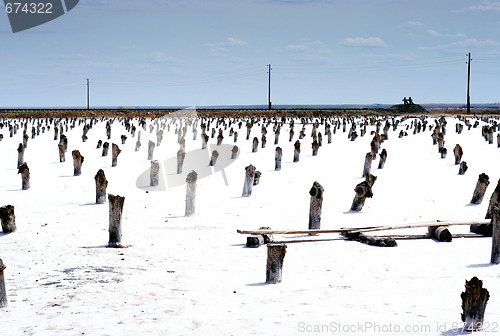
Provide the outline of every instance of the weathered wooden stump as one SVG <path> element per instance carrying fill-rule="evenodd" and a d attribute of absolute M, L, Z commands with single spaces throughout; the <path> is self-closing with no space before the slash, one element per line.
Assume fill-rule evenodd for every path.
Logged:
<path fill-rule="evenodd" d="M 181 174 L 182 172 L 183 163 L 186 155 L 184 150 L 183 149 L 179 149 L 176 156 L 177 156 L 177 174 Z"/>
<path fill-rule="evenodd" d="M 22 143 L 20 143 L 17 149 L 18 153 L 17 169 L 18 168 L 24 163 L 24 154 L 25 148 Z"/>
<path fill-rule="evenodd" d="M 262 149 L 263 148 L 265 148 L 267 143 L 267 139 L 265 135 L 262 135 L 261 142 Z"/>
<path fill-rule="evenodd" d="M 140 150 L 141 145 L 141 141 L 139 140 L 137 140 L 136 143 L 135 150 L 136 152 Z"/>
<path fill-rule="evenodd" d="M 428 231 L 431 237 L 432 238 L 438 241 L 443 242 L 451 242 L 452 240 L 452 236 L 447 227 L 445 226 L 428 226 Z"/>
<path fill-rule="evenodd" d="M 493 207 L 492 218 L 492 244 L 491 263 L 498 264 L 500 263 L 500 209 L 497 204 Z"/>
<path fill-rule="evenodd" d="M 155 145 L 155 143 L 153 141 L 149 140 L 148 145 L 148 160 L 153 160 L 153 156 Z"/>
<path fill-rule="evenodd" d="M 239 149 L 236 145 L 234 146 L 233 147 L 231 151 L 232 155 L 231 153 L 231 159 L 236 159 L 239 151 Z"/>
<path fill-rule="evenodd" d="M 309 224 L 308 228 L 311 230 L 318 230 L 321 228 L 321 224 L 322 204 L 323 200 L 324 188 L 316 181 L 315 181 L 309 192 L 310 196 L 311 196 L 310 201 Z"/>
<path fill-rule="evenodd" d="M 467 163 L 464 161 L 463 160 L 460 164 L 459 170 L 458 174 L 460 175 L 464 175 L 468 168 Z"/>
<path fill-rule="evenodd" d="M 233 133 L 235 134 L 233 135 L 234 139 L 234 143 L 238 142 L 237 141 L 238 136 L 238 132 L 237 131 Z"/>
<path fill-rule="evenodd" d="M 117 159 L 121 151 L 117 145 L 113 143 L 112 146 L 112 167 L 118 166 L 117 165 Z"/>
<path fill-rule="evenodd" d="M 251 235 L 247 237 L 246 246 L 246 247 L 255 248 L 259 247 L 265 243 L 263 235 Z"/>
<path fill-rule="evenodd" d="M 382 169 L 384 168 L 387 157 L 387 152 L 385 148 L 384 148 L 379 155 L 380 157 L 378 168 L 378 169 Z"/>
<path fill-rule="evenodd" d="M 14 209 L 15 211 L 15 209 L 13 205 L 5 205 L 7 206 L 0 207 L 0 219 L 3 233 L 11 233 L 16 231 L 15 214 Z"/>
<path fill-rule="evenodd" d="M 443 133 L 438 133 L 437 140 L 438 147 L 438 151 L 439 153 L 440 149 L 444 147 L 445 142 Z"/>
<path fill-rule="evenodd" d="M 105 204 L 106 202 L 106 192 L 108 184 L 108 182 L 106 179 L 104 171 L 101 168 L 96 174 L 94 178 L 95 179 L 96 189 L 96 204 Z"/>
<path fill-rule="evenodd" d="M 30 175 L 29 168 L 26 162 L 24 162 L 18 169 L 18 174 L 21 174 L 22 180 L 22 190 L 29 190 L 30 188 Z"/>
<path fill-rule="evenodd" d="M 108 194 L 109 206 L 109 238 L 108 247 L 117 248 L 123 247 L 121 244 L 122 232 L 122 228 L 121 224 L 123 207 L 125 199 L 126 198 L 119 195 Z"/>
<path fill-rule="evenodd" d="M 280 171 L 281 169 L 282 151 L 283 150 L 279 147 L 276 148 L 275 157 L 275 171 Z"/>
<path fill-rule="evenodd" d="M 219 133 L 217 137 L 217 146 L 220 146 L 222 143 L 224 137 L 223 137 L 222 133 Z"/>
<path fill-rule="evenodd" d="M 100 149 L 102 146 L 102 142 L 103 144 L 102 140 L 98 140 L 98 142 L 96 148 L 96 149 Z"/>
<path fill-rule="evenodd" d="M 156 135 L 157 136 L 157 140 L 156 145 L 159 146 L 160 146 L 163 138 L 163 130 L 159 130 Z"/>
<path fill-rule="evenodd" d="M 252 152 L 256 152 L 258 151 L 258 147 L 259 141 L 257 137 L 254 137 L 252 145 Z"/>
<path fill-rule="evenodd" d="M 122 144 L 125 144 L 127 139 L 127 136 L 125 135 L 121 135 L 121 138 Z"/>
<path fill-rule="evenodd" d="M 373 189 L 373 186 L 377 179 L 377 176 L 375 176 L 370 173 L 369 172 L 365 178 L 366 183 L 367 182 L 371 189 L 372 187 Z"/>
<path fill-rule="evenodd" d="M 319 148 L 319 144 L 315 139 L 312 144 L 312 156 L 317 156 L 317 155 Z"/>
<path fill-rule="evenodd" d="M 23 135 L 23 144 L 24 148 L 27 148 L 28 140 L 29 138 L 27 134 L 25 132 Z"/>
<path fill-rule="evenodd" d="M 86 142 L 88 139 L 87 135 L 82 135 L 82 142 Z"/>
<path fill-rule="evenodd" d="M 292 142 L 294 134 L 294 131 L 292 127 L 289 132 L 289 142 Z"/>
<path fill-rule="evenodd" d="M 8 303 L 5 284 L 4 271 L 6 268 L 1 258 L 0 260 L 0 308 L 4 308 L 7 307 Z"/>
<path fill-rule="evenodd" d="M 294 144 L 294 157 L 293 162 L 299 162 L 300 156 L 300 145 L 301 145 L 299 140 L 295 140 L 297 141 Z"/>
<path fill-rule="evenodd" d="M 209 164 L 209 166 L 215 166 L 216 163 L 219 156 L 219 154 L 215 149 L 212 153 L 211 158 Z"/>
<path fill-rule="evenodd" d="M 251 196 L 254 180 L 256 168 L 252 165 L 250 165 L 245 168 L 245 177 L 244 186 L 242 194 L 242 197 L 247 197 Z"/>
<path fill-rule="evenodd" d="M 109 144 L 108 142 L 104 142 L 102 146 L 102 156 L 104 157 L 108 155 L 109 148 Z"/>
<path fill-rule="evenodd" d="M 80 176 L 81 174 L 81 169 L 84 159 L 84 158 L 80 153 L 78 150 L 73 150 L 72 153 L 73 160 L 74 166 L 74 176 Z"/>
<path fill-rule="evenodd" d="M 188 175 L 186 179 L 186 197 L 185 212 L 185 216 L 191 216 L 195 214 L 195 202 L 196 196 L 197 178 L 197 174 L 193 169 Z"/>
<path fill-rule="evenodd" d="M 497 135 L 497 147 L 499 147 L 500 149 L 500 133 L 498 134 Z"/>
<path fill-rule="evenodd" d="M 255 186 L 259 184 L 260 183 L 260 179 L 262 175 L 263 174 L 259 171 L 256 171 L 254 177 L 253 185 Z"/>
<path fill-rule="evenodd" d="M 441 155 L 441 158 L 444 159 L 447 157 L 447 149 L 444 147 L 439 150 L 439 151 Z"/>
<path fill-rule="evenodd" d="M 350 210 L 353 211 L 361 211 L 364 205 L 366 198 L 370 198 L 374 195 L 373 194 L 372 190 L 369 184 L 365 181 L 363 181 L 356 186 L 354 190 L 355 192 L 356 193 Z"/>
<path fill-rule="evenodd" d="M 477 204 L 481 204 L 484 197 L 485 192 L 490 182 L 489 181 L 489 176 L 484 173 L 483 173 L 479 175 L 478 181 L 476 185 L 476 187 L 474 191 L 473 196 L 470 203 Z"/>
<path fill-rule="evenodd" d="M 364 165 L 362 177 L 366 177 L 369 172 L 370 174 L 372 162 L 375 154 L 371 153 L 373 152 L 368 152 L 365 156 L 365 160 Z"/>
<path fill-rule="evenodd" d="M 461 146 L 458 144 L 456 144 L 456 145 L 453 152 L 454 152 L 455 161 L 455 165 L 459 165 L 461 161 L 463 155 L 463 151 Z"/>
<path fill-rule="evenodd" d="M 151 162 L 150 175 L 150 186 L 158 186 L 159 184 L 159 171 L 160 167 L 159 165 L 159 161 L 155 160 L 152 160 Z"/>
<path fill-rule="evenodd" d="M 476 277 L 474 277 L 469 281 L 466 280 L 465 287 L 465 292 L 461 292 L 462 306 L 462 311 L 461 318 L 464 323 L 463 329 L 467 331 L 476 331 L 481 330 L 483 326 L 484 316 L 486 305 L 489 298 L 489 294 L 488 290 L 482 287 L 484 283 Z"/>
<path fill-rule="evenodd" d="M 286 248 L 287 248 L 286 244 L 269 244 L 268 247 L 267 261 L 266 274 L 266 284 L 274 284 L 282 282 L 282 273 L 283 263 L 286 252 Z"/>

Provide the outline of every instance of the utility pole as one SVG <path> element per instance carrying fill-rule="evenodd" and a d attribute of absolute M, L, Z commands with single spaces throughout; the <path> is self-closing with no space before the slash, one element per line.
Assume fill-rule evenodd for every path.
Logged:
<path fill-rule="evenodd" d="M 86 82 L 87 80 L 87 110 L 89 110 L 89 79 L 87 78 Z"/>
<path fill-rule="evenodd" d="M 470 86 L 470 70 L 471 58 L 471 54 L 470 52 L 467 54 L 468 58 L 468 63 L 467 61 L 468 67 L 468 74 L 467 91 L 467 114 L 470 114 L 470 96 L 469 92 Z"/>
<path fill-rule="evenodd" d="M 269 76 L 268 83 L 268 109 L 270 110 L 272 109 L 271 96 L 271 73 L 272 67 L 271 69 L 271 64 L 268 64 L 268 72 Z"/>

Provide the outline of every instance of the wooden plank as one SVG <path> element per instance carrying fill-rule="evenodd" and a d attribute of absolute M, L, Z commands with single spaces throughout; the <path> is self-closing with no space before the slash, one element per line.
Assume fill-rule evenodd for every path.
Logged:
<path fill-rule="evenodd" d="M 429 222 L 410 224 L 397 226 L 379 226 L 373 227 L 351 228 L 331 229 L 309 230 L 285 230 L 281 231 L 277 230 L 237 230 L 238 233 L 243 234 L 306 234 L 315 233 L 319 234 L 324 233 L 340 233 L 345 232 L 356 233 L 380 231 L 391 230 L 415 228 L 423 227 L 436 226 L 474 225 L 473 224 L 479 225 L 484 224 L 490 224 L 490 221 L 466 221 L 462 222 L 450 221 L 435 221 Z"/>

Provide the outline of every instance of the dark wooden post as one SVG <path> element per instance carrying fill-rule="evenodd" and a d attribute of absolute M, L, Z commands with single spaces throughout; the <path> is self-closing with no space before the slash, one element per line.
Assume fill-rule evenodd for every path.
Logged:
<path fill-rule="evenodd" d="M 72 151 L 72 155 L 74 162 L 74 176 L 80 176 L 81 174 L 81 169 L 84 158 L 77 149 Z"/>
<path fill-rule="evenodd" d="M 267 264 L 266 269 L 266 284 L 274 284 L 282 282 L 282 273 L 283 263 L 286 252 L 286 248 L 287 248 L 286 244 L 268 244 Z"/>
<path fill-rule="evenodd" d="M 182 168 L 185 157 L 185 152 L 183 149 L 179 149 L 177 153 L 177 174 L 181 174 L 182 172 Z"/>
<path fill-rule="evenodd" d="M 24 163 L 24 154 L 25 148 L 22 143 L 20 143 L 17 149 L 18 153 L 17 169 L 18 168 Z"/>
<path fill-rule="evenodd" d="M 452 240 L 452 236 L 447 227 L 445 226 L 428 226 L 428 231 L 431 237 L 441 242 L 451 242 Z"/>
<path fill-rule="evenodd" d="M 0 308 L 4 308 L 8 306 L 8 301 L 6 291 L 4 275 L 4 271 L 6 268 L 1 258 L 0 261 Z"/>
<path fill-rule="evenodd" d="M 119 248 L 123 247 L 121 244 L 122 230 L 121 226 L 122 214 L 125 197 L 117 195 L 108 194 L 109 206 L 109 238 L 108 247 Z"/>
<path fill-rule="evenodd" d="M 378 164 L 378 169 L 382 169 L 384 168 L 387 157 L 387 152 L 385 148 L 381 151 L 380 155 L 379 166 Z"/>
<path fill-rule="evenodd" d="M 443 133 L 438 133 L 437 139 L 438 149 L 438 153 L 440 149 L 444 147 L 445 142 Z"/>
<path fill-rule="evenodd" d="M 499 147 L 500 149 L 500 132 L 497 136 L 497 147 Z"/>
<path fill-rule="evenodd" d="M 201 136 L 202 142 L 202 149 L 206 149 L 209 138 L 207 134 L 204 131 Z"/>
<path fill-rule="evenodd" d="M 220 146 L 222 143 L 224 137 L 223 137 L 222 133 L 219 133 L 217 137 L 217 146 Z"/>
<path fill-rule="evenodd" d="M 297 140 L 296 141 L 294 144 L 294 157 L 293 162 L 299 162 L 300 156 L 300 142 L 301 141 Z"/>
<path fill-rule="evenodd" d="M 30 175 L 29 168 L 26 162 L 25 161 L 18 169 L 18 174 L 21 174 L 22 180 L 22 190 L 29 190 L 30 188 Z"/>
<path fill-rule="evenodd" d="M 442 147 L 439 151 L 441 155 L 441 158 L 444 159 L 447 157 L 447 149 L 444 147 Z"/>
<path fill-rule="evenodd" d="M 102 142 L 103 144 L 102 140 L 98 140 L 98 142 L 96 148 L 96 149 L 100 149 L 102 146 Z"/>
<path fill-rule="evenodd" d="M 484 173 L 483 173 L 479 175 L 478 181 L 471 200 L 471 203 L 476 204 L 481 204 L 484 197 L 485 192 L 490 182 L 489 181 L 489 176 Z"/>
<path fill-rule="evenodd" d="M 493 208 L 492 215 L 492 246 L 491 259 L 491 263 L 498 264 L 500 263 L 500 209 L 496 204 Z"/>
<path fill-rule="evenodd" d="M 231 151 L 232 155 L 231 153 L 231 159 L 236 159 L 238 154 L 239 149 L 236 145 L 234 146 L 233 147 Z"/>
<path fill-rule="evenodd" d="M 375 154 L 371 153 L 373 152 L 368 152 L 365 156 L 365 160 L 364 165 L 362 177 L 366 177 L 369 172 L 370 174 L 372 162 Z"/>
<path fill-rule="evenodd" d="M 279 141 L 280 129 L 279 127 L 278 127 L 275 132 L 275 139 L 274 144 L 277 145 Z"/>
<path fill-rule="evenodd" d="M 265 135 L 262 135 L 261 144 L 263 149 L 264 148 L 265 148 L 267 143 L 267 139 Z"/>
<path fill-rule="evenodd" d="M 27 148 L 28 140 L 29 138 L 27 134 L 25 132 L 23 135 L 23 144 L 24 148 Z"/>
<path fill-rule="evenodd" d="M 155 146 L 155 143 L 153 141 L 149 140 L 148 145 L 148 160 L 153 160 L 153 154 Z"/>
<path fill-rule="evenodd" d="M 258 147 L 259 141 L 257 137 L 254 137 L 252 147 L 252 152 L 256 152 L 258 151 Z"/>
<path fill-rule="evenodd" d="M 474 277 L 469 281 L 466 280 L 465 287 L 465 292 L 461 292 L 462 306 L 462 311 L 461 318 L 464 323 L 463 329 L 467 331 L 478 331 L 483 327 L 484 315 L 487 302 L 489 298 L 489 294 L 488 290 L 482 287 L 484 283 L 476 277 Z"/>
<path fill-rule="evenodd" d="M 294 134 L 294 131 L 292 127 L 289 132 L 289 142 L 292 142 Z"/>
<path fill-rule="evenodd" d="M 324 188 L 316 181 L 315 181 L 309 192 L 310 196 L 311 196 L 310 201 L 309 224 L 308 228 L 311 230 L 317 230 L 321 228 L 321 224 L 322 204 L 323 200 Z"/>
<path fill-rule="evenodd" d="M 151 162 L 150 175 L 150 186 L 158 186 L 159 184 L 159 170 L 160 166 L 159 165 L 159 161 L 155 160 L 152 160 Z"/>
<path fill-rule="evenodd" d="M 250 165 L 245 168 L 245 177 L 243 193 L 242 192 L 242 197 L 247 197 L 251 196 L 255 174 L 256 168 L 252 165 Z"/>
<path fill-rule="evenodd" d="M 109 121 L 107 121 L 106 127 L 106 131 L 107 139 L 109 140 L 111 137 L 111 126 Z"/>
<path fill-rule="evenodd" d="M 315 139 L 312 144 L 312 156 L 316 156 L 318 152 L 319 148 L 319 144 Z"/>
<path fill-rule="evenodd" d="M 259 184 L 260 182 L 260 178 L 262 174 L 260 171 L 256 171 L 254 176 L 254 180 L 253 185 L 255 186 Z"/>
<path fill-rule="evenodd" d="M 485 218 L 486 219 L 492 219 L 493 211 L 494 206 L 498 206 L 500 201 L 500 178 L 497 183 L 497 185 L 493 192 L 491 197 Z"/>
<path fill-rule="evenodd" d="M 454 152 L 455 161 L 455 165 L 459 165 L 461 161 L 461 159 L 463 155 L 463 151 L 460 145 L 458 144 L 456 144 L 456 145 L 453 152 Z"/>
<path fill-rule="evenodd" d="M 459 170 L 458 174 L 460 175 L 464 175 L 468 168 L 467 163 L 464 161 L 463 160 L 460 164 Z"/>
<path fill-rule="evenodd" d="M 367 197 L 370 198 L 374 195 L 371 188 L 367 181 L 363 181 L 356 186 L 354 190 L 356 193 L 350 210 L 353 211 L 361 211 L 364 205 L 365 200 Z"/>
<path fill-rule="evenodd" d="M 197 178 L 197 174 L 193 169 L 188 175 L 186 179 L 186 197 L 185 212 L 185 216 L 191 216 L 195 214 L 195 202 L 196 196 Z"/>
<path fill-rule="evenodd" d="M 275 171 L 280 171 L 281 169 L 282 151 L 283 150 L 279 147 L 276 148 L 275 157 Z"/>
<path fill-rule="evenodd" d="M 113 143 L 112 146 L 112 167 L 118 166 L 117 165 L 117 160 L 118 156 L 121 152 L 121 151 L 117 145 Z"/>
<path fill-rule="evenodd" d="M 108 155 L 109 148 L 109 144 L 108 142 L 104 142 L 102 148 L 102 156 L 104 157 Z"/>
<path fill-rule="evenodd" d="M 108 182 L 102 169 L 99 169 L 94 178 L 95 179 L 96 189 L 96 204 L 102 204 L 106 203 L 106 192 L 108 184 Z"/>
<path fill-rule="evenodd" d="M 14 209 L 15 209 L 13 205 L 5 205 L 7 206 L 0 207 L 0 219 L 3 233 L 11 233 L 16 231 L 16 226 Z"/>
<path fill-rule="evenodd" d="M 212 153 L 211 158 L 209 164 L 209 166 L 215 166 L 217 160 L 219 156 L 219 154 L 215 149 Z"/>
<path fill-rule="evenodd" d="M 122 144 L 125 144 L 127 139 L 127 136 L 125 135 L 121 135 L 121 138 Z"/>
<path fill-rule="evenodd" d="M 234 143 L 238 142 L 237 141 L 238 136 L 238 132 L 236 131 L 235 130 L 233 137 L 234 135 Z"/>

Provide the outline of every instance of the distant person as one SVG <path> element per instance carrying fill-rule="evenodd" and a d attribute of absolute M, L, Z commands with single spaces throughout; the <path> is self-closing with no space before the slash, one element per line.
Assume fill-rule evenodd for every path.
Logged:
<path fill-rule="evenodd" d="M 403 101 L 405 106 L 406 105 L 408 104 L 408 101 L 406 97 L 404 97 L 402 101 Z M 411 100 L 411 97 L 410 98 Z"/>
<path fill-rule="evenodd" d="M 414 104 L 412 99 L 413 98 L 409 97 L 408 101 L 410 105 L 413 105 Z"/>

